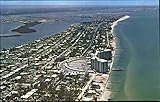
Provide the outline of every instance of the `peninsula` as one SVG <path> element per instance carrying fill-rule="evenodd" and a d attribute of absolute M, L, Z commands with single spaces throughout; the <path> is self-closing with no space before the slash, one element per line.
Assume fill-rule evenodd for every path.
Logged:
<path fill-rule="evenodd" d="M 113 33 L 113 29 L 116 24 L 120 21 L 128 18 L 130 16 L 120 15 L 112 15 L 114 16 L 106 15 L 98 15 L 93 17 L 94 19 L 93 21 L 78 23 L 73 24 L 63 32 L 58 33 L 54 35 L 26 44 L 9 49 L 1 51 L 0 53 L 1 57 L 0 71 L 1 75 L 1 99 L 4 100 L 30 101 L 73 101 L 77 100 L 84 101 L 94 101 L 99 100 L 106 101 L 110 99 L 110 91 L 107 87 L 109 78 L 114 60 L 115 51 L 116 43 L 115 37 Z M 32 23 L 26 24 L 24 28 L 33 26 L 40 23 L 36 22 Z"/>

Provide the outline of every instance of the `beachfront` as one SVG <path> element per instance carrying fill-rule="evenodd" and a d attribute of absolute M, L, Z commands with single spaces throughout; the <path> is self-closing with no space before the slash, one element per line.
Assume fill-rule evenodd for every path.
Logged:
<path fill-rule="evenodd" d="M 104 91 L 102 95 L 102 99 L 101 97 L 100 101 L 106 101 L 107 99 L 107 101 L 112 98 L 110 97 L 112 92 L 108 89 L 106 88 L 110 86 L 108 86 L 109 77 L 113 68 L 112 68 L 114 63 L 115 55 L 115 54 L 116 53 L 114 49 L 112 54 L 113 54 L 112 60 L 113 60 L 110 66 L 110 70 L 111 69 L 107 78 L 107 81 L 105 86 Z M 118 23 L 119 22 L 120 22 L 129 18 L 131 17 L 127 15 L 124 16 L 114 22 L 113 23 L 111 26 L 112 30 L 111 31 L 113 35 L 114 36 L 115 36 L 114 33 L 114 28 Z M 113 38 L 111 42 L 112 42 L 111 45 L 115 50 L 116 48 L 116 43 L 117 43 L 115 38 Z"/>
<path fill-rule="evenodd" d="M 62 33 L 39 40 L 32 42 L 34 43 L 22 45 L 5 51 L 1 51 L 1 58 L 4 63 L 1 64 L 2 69 L 1 72 L 3 76 L 1 79 L 2 83 L 1 87 L 3 91 L 2 92 L 2 99 L 6 99 L 29 100 L 42 100 L 44 96 L 47 100 L 64 100 L 68 99 L 67 97 L 72 98 L 69 100 L 76 100 L 79 95 L 78 100 L 83 100 L 87 99 L 82 95 L 87 94 L 86 91 L 90 86 L 93 80 L 97 80 L 99 78 L 104 77 L 105 79 L 102 85 L 99 82 L 95 83 L 100 89 L 100 93 L 94 92 L 95 88 L 91 91 L 87 91 L 92 94 L 90 100 L 95 100 L 95 94 L 98 95 L 97 99 L 103 100 L 105 96 L 107 101 L 109 99 L 109 94 L 106 94 L 106 89 L 107 83 L 113 62 L 114 59 L 110 60 L 105 60 L 106 65 L 105 68 L 110 72 L 102 72 L 107 74 L 105 75 L 97 74 L 95 77 L 91 78 L 93 74 L 102 69 L 91 68 L 90 64 L 92 64 L 90 61 L 92 57 L 90 55 L 96 51 L 102 52 L 103 50 L 108 49 L 112 50 L 113 57 L 114 55 L 114 49 L 115 45 L 114 42 L 115 40 L 113 36 L 113 30 L 114 26 L 110 30 L 110 25 L 114 25 L 117 20 L 122 17 L 124 21 L 124 17 L 120 16 L 111 17 L 105 16 L 107 17 L 102 17 L 97 19 L 93 22 L 85 22 L 81 24 L 75 24 Z M 79 57 L 77 58 L 85 57 L 84 66 L 85 71 L 81 73 L 76 70 L 69 69 L 64 65 L 58 65 L 63 61 L 67 62 L 69 58 L 73 58 L 74 57 Z M 64 85 L 67 85 L 72 82 L 72 84 L 75 79 L 74 88 L 71 83 L 68 87 L 64 87 Z M 63 90 L 66 93 L 62 96 L 59 92 Z M 104 60 L 99 60 L 98 64 L 99 63 L 103 63 Z M 93 69 L 95 71 L 89 71 Z M 8 87 L 9 84 L 12 87 Z M 24 87 L 23 91 L 21 87 Z M 54 95 L 53 92 L 57 92 Z M 58 96 L 58 98 L 52 98 Z M 74 93 L 72 94 L 67 94 L 68 93 Z M 12 81 L 14 83 L 9 83 Z M 86 87 L 84 86 L 88 83 Z M 33 93 L 29 95 L 28 93 Z M 111 66 L 107 66 L 110 64 Z M 9 70 L 5 68 L 11 69 Z"/>

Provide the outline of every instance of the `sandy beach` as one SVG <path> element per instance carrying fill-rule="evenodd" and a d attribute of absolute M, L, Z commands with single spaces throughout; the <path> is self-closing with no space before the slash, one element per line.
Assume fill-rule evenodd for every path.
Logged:
<path fill-rule="evenodd" d="M 112 34 L 114 32 L 114 28 L 117 24 L 119 22 L 127 19 L 131 17 L 127 15 L 126 15 L 122 17 L 121 18 L 114 22 L 113 23 L 111 26 L 112 30 L 111 31 Z"/>
<path fill-rule="evenodd" d="M 110 69 L 109 75 L 107 79 L 107 83 L 106 84 L 105 89 L 100 100 L 101 101 L 108 101 L 111 97 L 110 98 L 111 92 L 111 91 L 107 89 L 108 85 L 109 77 L 111 73 L 111 71 Z M 118 23 L 119 22 L 127 19 L 131 17 L 127 15 L 126 15 L 122 17 L 121 18 L 114 22 L 113 23 L 111 26 L 112 29 L 111 32 L 114 36 L 114 28 Z M 112 44 L 111 44 L 114 48 L 115 49 L 116 47 L 116 41 L 115 37 L 112 41 Z M 112 52 L 113 56 L 113 59 L 111 60 L 113 60 L 110 66 L 110 68 L 112 68 L 114 60 L 115 52 L 115 50 Z"/>

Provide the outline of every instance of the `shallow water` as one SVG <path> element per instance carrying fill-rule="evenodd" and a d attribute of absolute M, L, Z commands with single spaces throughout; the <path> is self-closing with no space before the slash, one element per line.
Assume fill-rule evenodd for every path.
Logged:
<path fill-rule="evenodd" d="M 127 69 L 123 72 L 112 72 L 111 79 L 111 81 L 118 82 L 122 82 L 120 83 L 111 83 L 110 86 L 111 90 L 113 90 L 112 94 L 112 98 L 115 100 L 159 100 L 160 98 L 160 56 L 159 41 L 159 35 L 158 12 L 156 11 L 143 11 L 135 13 L 129 15 L 132 16 L 128 19 L 119 23 L 115 28 L 115 32 L 117 37 L 118 37 L 118 47 L 120 48 L 119 53 L 119 60 L 118 60 L 114 63 L 114 67 L 121 67 Z"/>

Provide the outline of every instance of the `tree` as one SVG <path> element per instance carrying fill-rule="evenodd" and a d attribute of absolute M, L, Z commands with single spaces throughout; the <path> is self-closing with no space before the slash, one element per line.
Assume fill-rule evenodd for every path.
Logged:
<path fill-rule="evenodd" d="M 61 56 L 54 61 L 56 62 L 60 62 L 65 60 L 66 59 L 65 56 Z"/>

